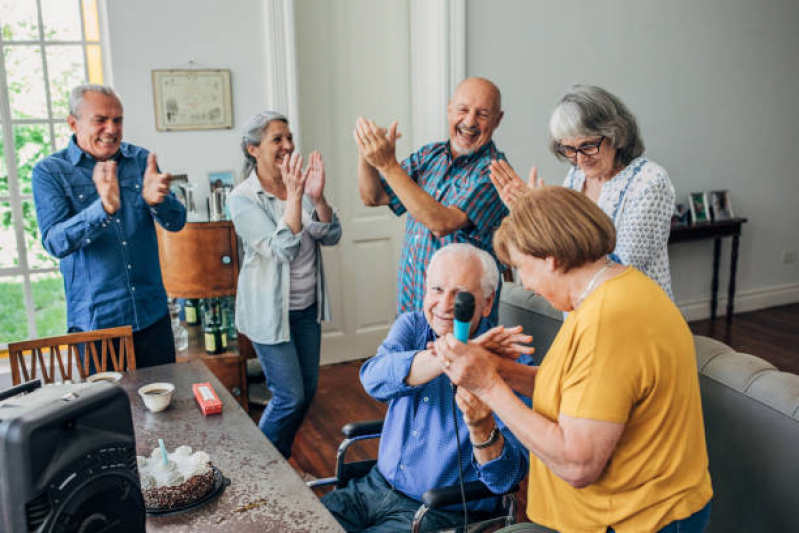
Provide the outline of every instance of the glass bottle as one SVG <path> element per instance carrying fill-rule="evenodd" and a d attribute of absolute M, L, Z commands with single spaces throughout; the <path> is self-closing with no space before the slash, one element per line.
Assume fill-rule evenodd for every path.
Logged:
<path fill-rule="evenodd" d="M 221 341 L 218 328 L 215 328 L 215 323 L 213 319 L 213 307 L 207 306 L 204 316 L 205 318 L 203 327 L 205 351 L 209 354 L 216 354 L 221 352 Z"/>
<path fill-rule="evenodd" d="M 187 325 L 197 325 L 199 322 L 199 316 L 198 301 L 195 299 L 187 299 L 185 302 L 184 309 L 186 321 Z"/>
<path fill-rule="evenodd" d="M 172 297 L 168 301 L 168 307 L 170 314 L 171 324 L 175 345 L 176 351 L 179 352 L 186 350 L 188 347 L 188 331 L 186 327 L 181 324 L 180 317 L 180 310 L 176 301 Z"/>

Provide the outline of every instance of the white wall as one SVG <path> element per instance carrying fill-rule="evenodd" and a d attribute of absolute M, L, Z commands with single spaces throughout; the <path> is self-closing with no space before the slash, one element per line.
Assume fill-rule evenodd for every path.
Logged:
<path fill-rule="evenodd" d="M 678 201 L 685 202 L 689 191 L 729 189 L 736 215 L 748 217 L 741 242 L 736 311 L 799 300 L 799 264 L 781 264 L 782 250 L 799 250 L 799 174 L 795 160 L 799 136 L 799 4 L 794 0 L 708 0 L 568 2 L 532 2 L 525 0 L 467 0 L 467 74 L 488 76 L 500 85 L 506 115 L 495 139 L 524 177 L 534 163 L 549 183 L 561 183 L 567 169 L 546 150 L 548 119 L 555 102 L 568 85 L 576 83 L 598 84 L 620 96 L 638 117 L 650 158 L 665 166 L 677 190 Z M 705 241 L 670 247 L 675 297 L 689 318 L 708 316 L 713 243 Z M 720 297 L 726 295 L 729 243 L 724 243 Z"/>
<path fill-rule="evenodd" d="M 126 141 L 142 146 L 157 153 L 162 170 L 174 173 L 186 173 L 202 195 L 198 199 L 198 208 L 204 208 L 209 189 L 207 175 L 209 171 L 234 170 L 237 180 L 241 179 L 242 156 L 239 147 L 241 126 L 254 113 L 267 107 L 263 3 L 250 0 L 162 0 L 110 1 L 104 2 L 107 14 L 110 61 L 114 86 L 122 99 L 125 110 L 124 137 Z M 151 69 L 190 68 L 189 61 L 194 61 L 193 68 L 231 69 L 234 124 L 232 130 L 190 131 L 186 132 L 157 132 L 155 126 Z"/>

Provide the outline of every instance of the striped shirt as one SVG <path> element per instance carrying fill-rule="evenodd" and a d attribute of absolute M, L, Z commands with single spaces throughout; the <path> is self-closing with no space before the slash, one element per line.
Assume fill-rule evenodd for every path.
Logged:
<path fill-rule="evenodd" d="M 456 206 L 468 216 L 471 224 L 439 239 L 410 213 L 406 221 L 406 233 L 399 264 L 397 314 L 421 310 L 425 291 L 424 283 L 426 268 L 433 253 L 445 245 L 456 242 L 463 242 L 471 244 L 490 253 L 496 259 L 492 244 L 493 233 L 508 213 L 490 180 L 490 165 L 493 160 L 507 160 L 491 141 L 472 154 L 458 157 L 453 160 L 449 141 L 427 144 L 404 160 L 401 166 L 414 182 L 443 206 Z M 405 207 L 381 175 L 381 181 L 389 197 L 389 207 L 398 217 L 406 212 Z M 499 298 L 495 298 L 494 307 L 498 306 Z"/>

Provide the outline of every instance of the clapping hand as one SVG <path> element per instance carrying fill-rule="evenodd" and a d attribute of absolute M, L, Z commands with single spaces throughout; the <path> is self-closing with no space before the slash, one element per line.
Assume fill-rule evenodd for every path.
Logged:
<path fill-rule="evenodd" d="M 393 164 L 398 164 L 396 158 L 396 140 L 402 136 L 397 131 L 398 123 L 395 121 L 388 130 L 377 126 L 373 121 L 359 116 L 353 134 L 359 149 L 359 154 L 373 167 L 382 171 Z"/>
<path fill-rule="evenodd" d="M 287 191 L 287 199 L 296 201 L 300 201 L 304 193 L 306 185 L 311 169 L 310 165 L 303 173 L 302 169 L 303 159 L 298 151 L 294 151 L 290 156 L 285 156 L 281 164 L 281 173 L 283 181 Z"/>
<path fill-rule="evenodd" d="M 490 171 L 490 178 L 500 197 L 504 204 L 511 210 L 516 202 L 527 190 L 541 187 L 544 185 L 543 178 L 538 177 L 537 167 L 532 167 L 528 177 L 528 183 L 524 182 L 507 162 L 503 160 L 496 160 L 491 162 Z"/>
<path fill-rule="evenodd" d="M 153 206 L 161 203 L 169 193 L 170 189 L 171 174 L 167 173 L 159 173 L 157 166 L 156 154 L 150 153 L 147 160 L 147 166 L 143 178 L 142 197 L 148 205 Z"/>
<path fill-rule="evenodd" d="M 112 215 L 119 209 L 121 205 L 119 184 L 116 174 L 117 163 L 112 160 L 96 162 L 92 178 L 102 203 L 103 207 L 107 214 Z"/>
<path fill-rule="evenodd" d="M 324 203 L 325 172 L 323 160 L 320 152 L 314 151 L 308 157 L 309 161 L 307 170 L 308 176 L 305 186 L 305 193 L 315 205 Z"/>

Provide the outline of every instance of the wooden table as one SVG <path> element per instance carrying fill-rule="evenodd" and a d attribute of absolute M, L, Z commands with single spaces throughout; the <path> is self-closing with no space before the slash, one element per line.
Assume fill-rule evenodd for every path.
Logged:
<path fill-rule="evenodd" d="M 705 239 L 714 239 L 713 272 L 711 291 L 711 319 L 715 319 L 717 314 L 717 304 L 718 282 L 721 247 L 721 237 L 732 237 L 732 243 L 730 269 L 730 275 L 728 289 L 726 320 L 728 324 L 732 321 L 734 303 L 739 241 L 742 224 L 747 222 L 747 218 L 734 218 L 729 220 L 691 224 L 692 225 L 673 225 L 670 232 L 669 244 Z"/>
<path fill-rule="evenodd" d="M 198 532 L 202 531 L 249 532 L 336 532 L 343 531 L 317 498 L 257 427 L 233 397 L 220 383 L 201 361 L 157 366 L 125 373 L 120 383 L 130 397 L 136 437 L 137 455 L 149 455 L 161 437 L 170 451 L 183 444 L 208 453 L 213 463 L 231 482 L 219 499 L 188 514 L 165 517 L 147 517 L 147 532 Z M 169 382 L 176 386 L 170 407 L 163 412 L 154 414 L 146 410 L 137 392 L 139 387 L 151 382 Z M 191 384 L 210 381 L 223 404 L 223 413 L 203 417 L 192 393 Z"/>

